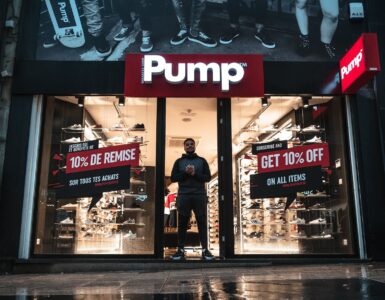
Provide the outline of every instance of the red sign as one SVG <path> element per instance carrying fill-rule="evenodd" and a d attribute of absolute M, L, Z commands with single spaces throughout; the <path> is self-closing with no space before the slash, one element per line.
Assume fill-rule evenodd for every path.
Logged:
<path fill-rule="evenodd" d="M 327 143 L 321 143 L 305 146 L 301 146 L 292 148 L 285 150 L 275 151 L 258 154 L 258 173 L 272 172 L 284 170 L 295 169 L 314 166 L 328 167 L 330 165 L 329 160 L 329 151 Z"/>
<path fill-rule="evenodd" d="M 377 34 L 373 33 L 364 33 L 355 43 L 340 61 L 340 69 L 342 92 L 348 94 L 353 94 L 361 87 L 372 78 L 375 74 L 381 70 L 379 56 Z"/>
<path fill-rule="evenodd" d="M 263 60 L 262 55 L 174 55 L 170 54 L 166 55 L 153 55 L 129 54 L 126 56 L 125 79 L 125 96 L 132 97 L 260 97 L 264 96 L 264 83 Z"/>
<path fill-rule="evenodd" d="M 109 147 L 86 151 L 76 152 L 67 154 L 66 163 L 66 173 L 72 173 L 88 171 L 90 170 L 105 169 L 124 166 L 138 166 L 139 162 L 139 145 L 140 144 L 136 143 L 129 144 Z"/>

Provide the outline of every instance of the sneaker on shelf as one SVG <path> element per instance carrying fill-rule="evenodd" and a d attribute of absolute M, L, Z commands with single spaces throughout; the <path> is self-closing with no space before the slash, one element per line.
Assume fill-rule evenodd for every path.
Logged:
<path fill-rule="evenodd" d="M 130 23 L 130 25 L 123 25 L 119 33 L 116 34 L 113 39 L 119 42 L 123 40 L 129 36 L 133 29 L 133 27 Z"/>
<path fill-rule="evenodd" d="M 202 249 L 202 259 L 205 260 L 214 260 L 214 257 L 212 253 L 207 249 Z"/>
<path fill-rule="evenodd" d="M 320 209 L 325 209 L 325 205 L 323 204 L 317 203 L 313 205 L 308 208 L 311 209 L 317 210 Z"/>
<path fill-rule="evenodd" d="M 303 203 L 301 202 L 294 201 L 289 207 L 289 209 L 301 210 L 305 209 L 305 207 Z"/>
<path fill-rule="evenodd" d="M 291 142 L 290 143 L 298 145 L 302 143 L 301 142 L 299 138 L 297 137 L 291 139 L 287 142 Z"/>
<path fill-rule="evenodd" d="M 68 143 L 77 143 L 81 142 L 81 141 L 80 137 L 74 137 L 67 139 L 63 142 Z"/>
<path fill-rule="evenodd" d="M 307 223 L 304 221 L 306 220 L 301 218 L 297 218 L 289 222 L 291 224 L 303 224 Z"/>
<path fill-rule="evenodd" d="M 144 181 L 139 179 L 133 178 L 131 178 L 130 181 L 131 184 L 136 184 L 144 185 L 147 183 Z"/>
<path fill-rule="evenodd" d="M 249 222 L 249 224 L 258 225 L 264 224 L 263 223 L 261 220 L 257 219 L 251 219 L 247 222 Z"/>
<path fill-rule="evenodd" d="M 310 224 L 326 224 L 326 219 L 322 218 L 318 218 L 318 219 L 313 220 L 308 223 Z"/>
<path fill-rule="evenodd" d="M 135 224 L 135 218 L 128 218 L 127 220 L 122 223 L 123 224 Z"/>
<path fill-rule="evenodd" d="M 140 51 L 144 53 L 148 53 L 148 52 L 152 51 L 153 47 L 153 42 L 152 44 L 151 37 L 149 36 L 143 36 L 142 38 L 142 42 L 140 47 Z"/>
<path fill-rule="evenodd" d="M 245 207 L 248 209 L 259 209 L 261 208 L 260 203 L 254 202 L 256 203 L 252 203 Z"/>
<path fill-rule="evenodd" d="M 298 40 L 297 53 L 301 56 L 306 56 L 310 54 L 311 50 L 311 43 L 308 35 L 304 35 L 300 34 Z"/>
<path fill-rule="evenodd" d="M 251 232 L 248 236 L 250 238 L 258 239 L 263 237 L 264 233 L 261 231 L 258 232 L 254 231 L 255 232 Z"/>
<path fill-rule="evenodd" d="M 59 222 L 62 224 L 73 224 L 74 223 L 73 219 L 72 219 L 68 217 L 67 218 Z"/>
<path fill-rule="evenodd" d="M 322 143 L 322 139 L 320 137 L 316 136 L 314 136 L 314 137 L 305 141 L 304 140 L 304 144 L 318 143 Z"/>
<path fill-rule="evenodd" d="M 279 217 L 281 218 L 275 219 L 274 223 L 277 224 L 285 224 L 286 222 L 284 218 L 283 217 Z"/>
<path fill-rule="evenodd" d="M 132 232 L 130 229 L 129 232 L 123 236 L 124 238 L 129 239 L 135 239 L 137 236 L 137 234 Z"/>
<path fill-rule="evenodd" d="M 276 45 L 271 39 L 269 35 L 265 29 L 263 28 L 260 30 L 255 32 L 254 37 L 266 48 L 272 49 L 276 47 Z"/>
<path fill-rule="evenodd" d="M 323 47 L 321 48 L 324 50 L 324 54 L 330 59 L 335 59 L 336 57 L 336 48 L 331 44 L 325 43 L 321 43 Z"/>
<path fill-rule="evenodd" d="M 143 202 L 147 200 L 147 195 L 138 195 L 135 199 L 136 201 L 140 201 Z"/>
<path fill-rule="evenodd" d="M 256 138 L 249 137 L 249 138 L 243 141 L 243 143 L 248 144 L 250 144 L 259 142 L 259 140 L 260 139 Z"/>
<path fill-rule="evenodd" d="M 285 203 L 279 203 L 275 204 L 267 208 L 268 209 L 273 210 L 284 209 L 285 207 Z"/>
<path fill-rule="evenodd" d="M 112 131 L 122 131 L 126 129 L 127 129 L 123 124 L 119 123 L 115 124 L 109 129 Z"/>
<path fill-rule="evenodd" d="M 190 32 L 188 36 L 189 41 L 190 41 L 201 44 L 202 45 L 206 47 L 210 47 L 212 48 L 217 46 L 217 42 L 213 39 L 208 36 L 204 33 L 203 32 L 199 32 L 195 35 L 192 34 L 190 30 Z"/>
<path fill-rule="evenodd" d="M 49 37 L 45 39 L 43 43 L 43 48 L 47 49 L 51 48 L 55 46 L 59 43 L 57 39 L 57 37 L 54 33 L 54 35 L 47 36 Z"/>
<path fill-rule="evenodd" d="M 179 45 L 183 43 L 187 40 L 188 36 L 188 31 L 184 29 L 181 29 L 170 41 L 171 44 L 174 45 Z"/>
<path fill-rule="evenodd" d="M 285 129 L 287 130 L 295 132 L 300 132 L 301 130 L 301 126 L 299 125 L 293 125 Z"/>
<path fill-rule="evenodd" d="M 304 230 L 300 230 L 299 232 L 291 234 L 290 237 L 292 238 L 299 239 L 303 239 L 307 238 L 307 236 Z"/>
<path fill-rule="evenodd" d="M 139 123 L 135 124 L 132 128 L 132 130 L 144 130 L 145 128 L 144 124 L 142 123 Z"/>
<path fill-rule="evenodd" d="M 234 27 L 230 26 L 220 38 L 219 41 L 222 44 L 228 44 L 232 43 L 234 39 L 240 36 L 240 34 L 239 27 Z"/>
<path fill-rule="evenodd" d="M 274 125 L 270 125 L 262 129 L 262 132 L 265 133 L 273 133 L 278 131 L 278 127 Z"/>
<path fill-rule="evenodd" d="M 319 125 L 310 125 L 302 129 L 302 132 L 308 132 L 312 133 L 310 132 L 316 133 L 323 130 Z"/>
<path fill-rule="evenodd" d="M 81 124 L 74 124 L 66 128 L 72 130 L 81 131 L 83 128 Z"/>
<path fill-rule="evenodd" d="M 107 139 L 108 144 L 109 143 L 118 144 L 123 144 L 123 138 L 119 136 L 115 136 L 115 137 Z"/>
<path fill-rule="evenodd" d="M 185 255 L 184 250 L 183 248 L 178 248 L 175 254 L 173 254 L 170 258 L 173 260 L 183 260 L 185 259 Z"/>

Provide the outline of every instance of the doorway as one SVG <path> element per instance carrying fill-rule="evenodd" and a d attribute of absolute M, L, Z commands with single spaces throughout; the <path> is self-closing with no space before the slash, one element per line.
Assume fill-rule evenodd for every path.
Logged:
<path fill-rule="evenodd" d="M 218 183 L 217 114 L 217 98 L 166 98 L 166 129 L 165 152 L 165 191 L 164 214 L 164 257 L 168 257 L 173 254 L 177 246 L 177 224 L 178 220 L 175 203 L 178 187 L 177 183 L 172 183 L 170 178 L 172 169 L 174 163 L 184 152 L 183 142 L 187 138 L 193 138 L 196 143 L 196 153 L 207 160 L 212 175 L 211 179 L 206 185 L 208 199 L 207 212 L 207 222 L 208 248 L 215 256 L 219 256 L 219 229 L 218 198 Z M 197 223 L 195 219 L 194 213 L 192 213 L 188 228 L 185 247 L 186 257 L 195 257 L 200 258 L 201 250 Z"/>

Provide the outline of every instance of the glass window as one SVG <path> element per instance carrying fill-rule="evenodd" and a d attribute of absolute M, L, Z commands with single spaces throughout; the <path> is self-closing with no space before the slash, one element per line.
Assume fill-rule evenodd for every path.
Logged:
<path fill-rule="evenodd" d="M 94 97 L 82 98 L 68 97 L 56 97 L 48 99 L 45 114 L 38 195 L 36 227 L 34 245 L 34 254 L 154 254 L 155 177 L 156 166 L 156 99 L 123 98 L 122 107 L 116 97 Z M 84 108 L 78 105 L 84 100 Z"/>
<path fill-rule="evenodd" d="M 349 179 L 347 175 L 347 162 L 342 106 L 340 98 L 324 97 L 272 97 L 266 98 L 232 99 L 232 125 L 234 201 L 235 254 L 353 254 L 352 224 L 349 194 Z"/>

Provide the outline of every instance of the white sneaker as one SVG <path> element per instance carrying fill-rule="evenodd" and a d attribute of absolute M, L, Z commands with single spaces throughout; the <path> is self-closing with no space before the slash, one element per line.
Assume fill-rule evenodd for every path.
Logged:
<path fill-rule="evenodd" d="M 326 219 L 320 218 L 313 220 L 308 223 L 310 224 L 326 224 Z"/>
<path fill-rule="evenodd" d="M 277 131 L 278 131 L 278 130 L 277 126 L 273 125 L 270 125 L 262 129 L 262 132 L 265 133 L 273 133 Z"/>
<path fill-rule="evenodd" d="M 320 137 L 316 136 L 314 136 L 314 137 L 310 139 L 305 141 L 304 144 L 307 143 L 322 143 L 322 141 Z"/>
<path fill-rule="evenodd" d="M 112 143 L 122 144 L 123 142 L 123 138 L 119 136 L 115 136 L 117 137 L 109 138 L 107 141 L 107 142 Z"/>
<path fill-rule="evenodd" d="M 306 223 L 304 219 L 298 218 L 295 219 L 289 222 L 291 224 L 304 224 Z"/>
<path fill-rule="evenodd" d="M 311 125 L 302 129 L 302 132 L 318 132 L 322 130 L 319 125 Z"/>
<path fill-rule="evenodd" d="M 67 139 L 63 142 L 68 143 L 76 143 L 81 142 L 81 141 L 80 137 L 74 137 Z"/>
<path fill-rule="evenodd" d="M 74 224 L 73 219 L 70 219 L 69 217 L 59 222 L 62 224 L 73 224 L 73 222 Z"/>

